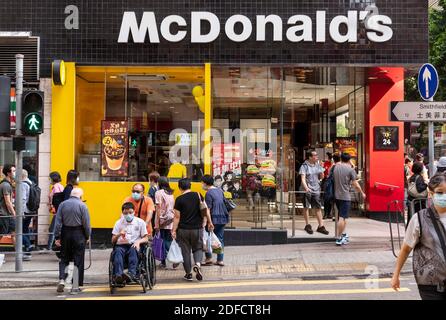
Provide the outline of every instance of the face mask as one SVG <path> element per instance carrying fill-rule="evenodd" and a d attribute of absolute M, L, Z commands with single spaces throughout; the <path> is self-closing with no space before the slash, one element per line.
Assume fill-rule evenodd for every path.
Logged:
<path fill-rule="evenodd" d="M 132 197 L 135 201 L 139 201 L 141 198 L 141 194 L 139 193 L 132 193 Z"/>
<path fill-rule="evenodd" d="M 79 176 L 76 180 L 76 182 L 78 185 L 80 181 Z"/>
<path fill-rule="evenodd" d="M 125 220 L 128 222 L 132 222 L 134 218 L 134 214 L 128 214 L 126 215 L 125 216 Z"/>
<path fill-rule="evenodd" d="M 434 205 L 441 208 L 446 208 L 446 194 L 434 194 L 433 201 Z"/>
<path fill-rule="evenodd" d="M 16 177 L 16 173 L 15 171 L 12 175 L 12 179 L 14 179 L 15 181 Z"/>

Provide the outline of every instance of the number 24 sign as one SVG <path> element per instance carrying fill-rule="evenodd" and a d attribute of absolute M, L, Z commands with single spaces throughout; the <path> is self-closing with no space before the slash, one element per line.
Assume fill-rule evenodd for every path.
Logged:
<path fill-rule="evenodd" d="M 374 150 L 399 150 L 399 128 L 396 126 L 378 126 L 374 128 Z"/>

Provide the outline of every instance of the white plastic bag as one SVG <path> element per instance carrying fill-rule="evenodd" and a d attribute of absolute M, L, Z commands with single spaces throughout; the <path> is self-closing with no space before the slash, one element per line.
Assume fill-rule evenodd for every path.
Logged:
<path fill-rule="evenodd" d="M 0 268 L 4 262 L 4 259 L 5 255 L 4 254 L 0 254 Z"/>
<path fill-rule="evenodd" d="M 176 241 L 177 240 L 173 240 L 170 247 L 169 251 L 166 258 L 169 262 L 174 263 L 183 263 L 183 257 L 181 251 L 181 249 Z"/>
<path fill-rule="evenodd" d="M 212 253 L 212 244 L 211 240 L 210 233 L 205 230 L 203 230 L 203 251 L 206 253 Z"/>
<path fill-rule="evenodd" d="M 211 246 L 213 250 L 219 249 L 223 247 L 222 246 L 220 241 L 217 236 L 216 236 L 214 232 L 211 232 Z"/>

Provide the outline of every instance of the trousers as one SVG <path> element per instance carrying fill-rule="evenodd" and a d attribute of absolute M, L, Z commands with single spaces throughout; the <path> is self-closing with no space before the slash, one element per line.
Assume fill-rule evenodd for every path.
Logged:
<path fill-rule="evenodd" d="M 83 286 L 84 276 L 84 265 L 86 242 L 86 238 L 84 232 L 83 227 L 69 227 L 63 226 L 61 234 L 61 258 L 59 264 L 59 279 L 64 281 L 67 277 L 66 268 L 69 265 L 70 261 L 74 261 L 74 266 L 78 269 L 79 281 L 79 286 Z"/>
<path fill-rule="evenodd" d="M 191 252 L 192 252 L 195 263 L 201 263 L 203 259 L 203 246 L 202 235 L 203 229 L 177 229 L 177 242 L 181 249 L 184 262 L 183 261 L 183 266 L 186 274 L 190 274 L 192 270 Z"/>

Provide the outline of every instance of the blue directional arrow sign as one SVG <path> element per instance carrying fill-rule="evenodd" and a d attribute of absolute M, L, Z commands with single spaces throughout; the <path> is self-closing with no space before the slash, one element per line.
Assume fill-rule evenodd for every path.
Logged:
<path fill-rule="evenodd" d="M 433 98 L 438 90 L 439 82 L 439 78 L 438 73 L 436 69 L 433 65 L 429 64 L 425 64 L 419 69 L 418 80 L 418 89 L 421 96 L 423 100 L 427 101 Z"/>

